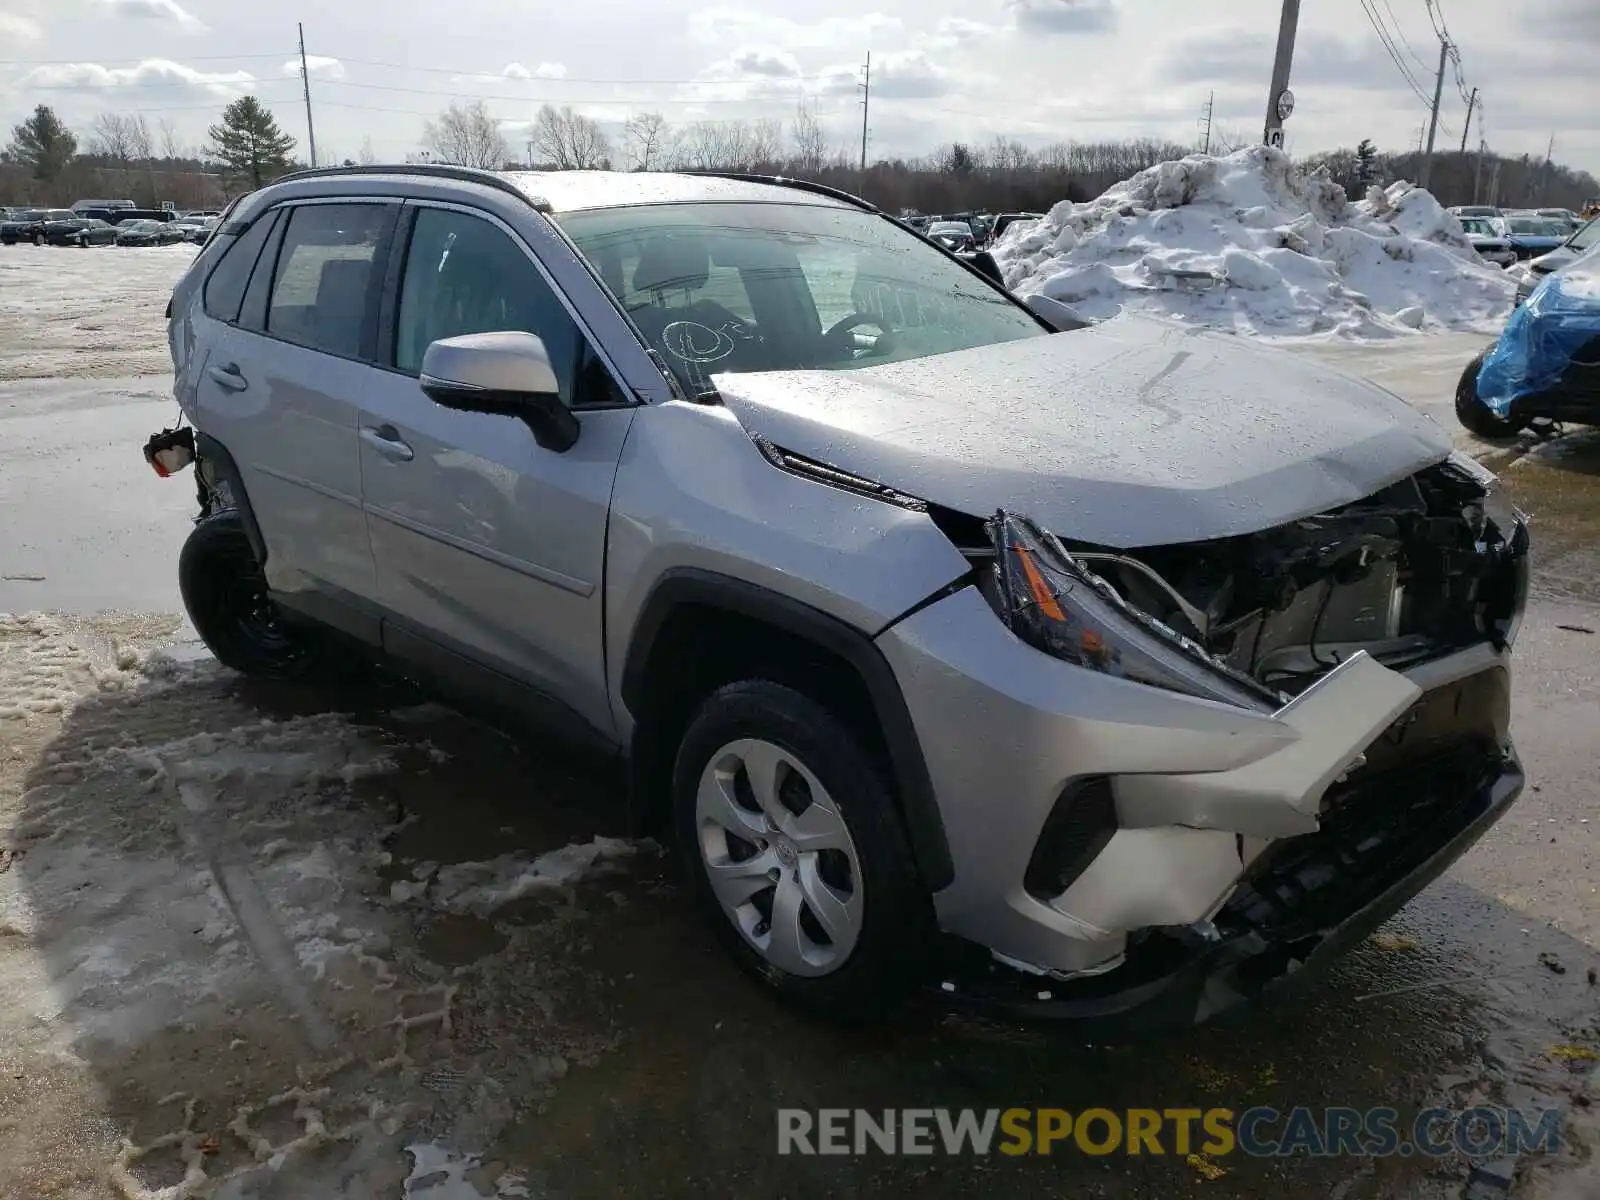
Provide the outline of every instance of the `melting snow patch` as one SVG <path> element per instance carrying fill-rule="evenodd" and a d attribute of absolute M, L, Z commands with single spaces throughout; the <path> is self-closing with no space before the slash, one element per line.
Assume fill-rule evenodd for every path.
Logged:
<path fill-rule="evenodd" d="M 592 842 L 571 844 L 530 859 L 526 855 L 508 854 L 489 861 L 449 864 L 438 870 L 428 894 L 433 905 L 444 911 L 486 916 L 510 902 L 529 895 L 565 891 L 585 879 L 615 870 L 617 861 L 637 852 L 637 844 L 623 839 L 598 836 Z M 409 884 L 396 883 L 390 893 L 397 899 L 409 899 L 421 892 L 425 884 Z"/>
<path fill-rule="evenodd" d="M 1009 286 L 1022 296 L 1039 293 L 1071 305 L 1089 319 L 1103 319 L 1127 310 L 1258 336 L 1392 337 L 1431 327 L 1494 332 L 1513 305 L 1515 281 L 1476 256 L 1458 221 L 1427 192 L 1403 181 L 1354 203 L 1325 175 L 1300 171 L 1281 151 L 1258 145 L 1223 158 L 1196 155 L 1150 167 L 1087 203 L 1060 202 L 1042 220 L 1012 225 L 994 251 Z"/>
<path fill-rule="evenodd" d="M 414 1167 L 404 1183 L 403 1196 L 408 1200 L 484 1200 L 486 1195 L 467 1177 L 481 1165 L 481 1156 L 453 1152 L 431 1143 L 420 1143 L 407 1146 L 405 1151 L 412 1156 Z M 494 1200 L 529 1197 L 531 1193 L 518 1174 L 506 1170 L 495 1181 Z"/>

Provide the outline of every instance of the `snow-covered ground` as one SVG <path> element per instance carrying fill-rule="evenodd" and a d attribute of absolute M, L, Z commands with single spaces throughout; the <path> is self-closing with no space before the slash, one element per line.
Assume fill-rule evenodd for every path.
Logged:
<path fill-rule="evenodd" d="M 19 245 L 0 249 L 0 381 L 39 378 L 95 378 L 158 375 L 171 371 L 162 315 L 173 286 L 198 251 L 192 244 L 142 248 L 93 247 L 81 250 Z"/>
<path fill-rule="evenodd" d="M 1111 316 L 1121 309 L 1254 336 L 1359 339 L 1388 337 L 1437 328 L 1495 333 L 1513 305 L 1515 281 L 1474 254 L 1457 221 L 1427 192 L 1401 182 L 1354 203 L 1326 177 L 1307 176 L 1281 152 L 1262 145 L 1221 158 L 1196 155 L 1151 167 L 1087 203 L 1061 202 L 1038 222 L 1013 225 L 995 250 L 1009 286 L 1022 295 L 1040 293 L 1070 304 L 1091 320 Z"/>

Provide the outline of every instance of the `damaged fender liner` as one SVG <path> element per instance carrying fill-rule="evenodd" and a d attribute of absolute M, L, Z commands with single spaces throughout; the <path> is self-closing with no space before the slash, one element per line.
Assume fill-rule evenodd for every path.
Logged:
<path fill-rule="evenodd" d="M 1170 1031 L 1194 1026 L 1326 963 L 1377 928 L 1453 864 L 1501 817 L 1522 791 L 1525 776 L 1515 753 L 1471 745 L 1370 781 L 1350 805 L 1354 808 L 1384 807 L 1392 816 L 1376 837 L 1369 821 L 1356 821 L 1282 844 L 1301 851 L 1253 876 L 1250 890 L 1218 913 L 1213 938 L 1194 930 L 1154 930 L 1130 950 L 1124 966 L 1105 975 L 1064 983 L 1008 969 L 977 953 L 959 954 L 949 1003 L 1018 1020 L 1072 1020 L 1075 1034 L 1122 1036 Z M 1381 861 L 1363 873 L 1363 854 Z M 1319 889 L 1303 886 L 1303 879 L 1326 880 Z"/>

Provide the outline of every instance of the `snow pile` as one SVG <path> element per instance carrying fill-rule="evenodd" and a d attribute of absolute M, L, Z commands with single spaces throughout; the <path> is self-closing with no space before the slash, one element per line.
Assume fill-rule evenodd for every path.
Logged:
<path fill-rule="evenodd" d="M 1277 149 L 1257 145 L 1223 158 L 1195 155 L 1150 167 L 1087 203 L 1059 202 L 1042 221 L 1014 225 L 994 250 L 1008 286 L 1022 296 L 1039 293 L 1066 303 L 1091 320 L 1128 310 L 1251 335 L 1379 338 L 1439 327 L 1494 332 L 1513 305 L 1514 283 L 1501 270 L 1478 259 L 1458 222 L 1428 192 L 1401 181 L 1356 203 L 1325 175 L 1304 173 Z"/>

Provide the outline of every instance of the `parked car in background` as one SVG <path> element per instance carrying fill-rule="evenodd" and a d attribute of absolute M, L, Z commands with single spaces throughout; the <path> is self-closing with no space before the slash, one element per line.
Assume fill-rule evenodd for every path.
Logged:
<path fill-rule="evenodd" d="M 1576 213 L 1566 208 L 1541 208 L 1534 211 L 1535 215 L 1552 220 L 1567 227 L 1569 234 L 1584 224 L 1583 219 Z"/>
<path fill-rule="evenodd" d="M 958 253 L 967 253 L 976 252 L 977 242 L 971 225 L 964 221 L 936 221 L 929 224 L 925 232 L 928 237 L 951 251 Z"/>
<path fill-rule="evenodd" d="M 49 222 L 45 226 L 46 243 L 53 245 L 84 247 L 95 245 L 109 245 L 115 242 L 118 228 L 105 221 L 97 218 L 79 216 L 70 220 Z"/>
<path fill-rule="evenodd" d="M 1571 235 L 1565 226 L 1547 218 L 1534 215 L 1514 214 L 1501 217 L 1497 224 L 1503 236 L 1509 241 L 1520 262 L 1535 258 L 1559 247 Z"/>
<path fill-rule="evenodd" d="M 173 244 L 184 240 L 183 229 L 173 223 L 141 219 L 122 223 L 117 227 L 116 244 L 120 246 L 152 246 Z"/>
<path fill-rule="evenodd" d="M 201 218 L 185 218 L 173 224 L 183 230 L 185 241 L 203 246 L 221 220 L 218 216 L 212 216 Z"/>
<path fill-rule="evenodd" d="M 998 241 L 1012 225 L 1018 222 L 1029 222 L 1038 220 L 1043 218 L 1045 214 L 1028 212 L 1006 212 L 996 217 L 992 229 L 991 240 Z"/>
<path fill-rule="evenodd" d="M 71 207 L 72 212 L 82 215 L 88 215 L 89 210 L 120 209 L 136 209 L 136 203 L 130 199 L 110 200 L 85 198 L 74 202 Z"/>
<path fill-rule="evenodd" d="M 213 218 L 220 217 L 221 213 L 220 210 L 190 210 L 182 214 L 182 218 Z"/>
<path fill-rule="evenodd" d="M 1492 218 L 1467 216 L 1460 219 L 1463 230 L 1479 256 L 1485 260 L 1501 267 L 1508 267 L 1519 260 L 1509 239 L 1500 232 Z"/>
<path fill-rule="evenodd" d="M 1600 244 L 1600 215 L 1586 223 L 1554 250 L 1529 260 L 1526 265 L 1530 277 L 1519 287 L 1518 302 L 1526 298 L 1543 277 L 1569 264 Z"/>
<path fill-rule="evenodd" d="M 48 223 L 72 220 L 76 215 L 67 209 L 34 209 L 20 211 L 0 227 L 0 243 L 7 244 L 30 242 L 36 245 L 44 245 L 47 239 L 45 230 Z"/>
<path fill-rule="evenodd" d="M 1469 205 L 1452 207 L 1448 211 L 1459 218 L 1468 217 L 1480 217 L 1497 218 L 1502 215 L 1499 208 L 1492 206 Z"/>

